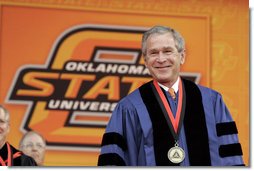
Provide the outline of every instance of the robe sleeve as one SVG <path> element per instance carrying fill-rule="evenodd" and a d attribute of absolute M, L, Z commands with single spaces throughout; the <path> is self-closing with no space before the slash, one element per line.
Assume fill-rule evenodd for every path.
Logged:
<path fill-rule="evenodd" d="M 109 165 L 119 166 L 132 165 L 137 165 L 138 159 L 138 148 L 139 150 L 138 144 L 140 144 L 140 124 L 136 124 L 139 123 L 136 110 L 134 106 L 129 99 L 125 99 L 120 101 L 113 112 L 102 139 L 101 148 L 101 152 L 98 159 L 98 166 Z"/>
<path fill-rule="evenodd" d="M 244 165 L 243 161 L 242 156 L 243 155 L 241 145 L 238 138 L 238 133 L 236 124 L 231 115 L 223 100 L 221 95 L 215 91 L 214 96 L 214 105 L 216 124 L 216 131 L 218 139 L 218 151 L 221 163 L 221 165 L 227 166 L 240 165 Z"/>

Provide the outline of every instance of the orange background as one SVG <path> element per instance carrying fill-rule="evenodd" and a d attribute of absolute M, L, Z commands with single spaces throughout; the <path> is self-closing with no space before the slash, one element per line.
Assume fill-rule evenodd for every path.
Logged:
<path fill-rule="evenodd" d="M 136 2 L 135 0 L 122 1 L 106 0 L 92 0 L 65 1 L 55 0 L 34 2 L 27 0 L 1 0 L 0 17 L 1 26 L 0 35 L 0 102 L 6 106 L 10 111 L 11 115 L 11 131 L 8 139 L 13 145 L 17 147 L 22 134 L 20 130 L 20 126 L 28 106 L 21 104 L 10 104 L 5 101 L 8 92 L 16 73 L 20 67 L 27 64 L 40 65 L 44 65 L 47 61 L 52 45 L 60 34 L 67 29 L 73 26 L 86 23 L 130 26 L 149 27 L 155 24 L 176 24 L 171 26 L 181 31 L 187 42 L 187 63 L 184 69 L 193 72 L 199 71 L 205 73 L 202 78 L 201 84 L 208 86 L 218 91 L 222 94 L 227 105 L 237 123 L 240 141 L 242 144 L 245 164 L 249 165 L 249 14 L 248 1 L 244 0 L 231 0 L 199 1 L 187 0 L 183 2 L 175 0 L 140 0 Z M 54 166 L 94 166 L 97 162 L 98 151 L 62 151 L 54 149 L 47 149 L 45 165 Z M 198 60 L 192 61 L 188 61 L 188 55 L 198 57 Z M 199 66 L 199 63 L 204 64 L 203 68 Z M 200 30 L 205 32 L 200 34 Z M 242 91 L 235 91 L 239 89 Z"/>

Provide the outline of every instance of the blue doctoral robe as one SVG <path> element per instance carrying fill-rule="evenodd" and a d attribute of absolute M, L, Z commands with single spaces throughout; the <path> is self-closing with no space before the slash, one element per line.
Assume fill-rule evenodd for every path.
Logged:
<path fill-rule="evenodd" d="M 167 155 L 168 150 L 173 147 L 175 142 L 170 129 L 169 118 L 163 113 L 164 109 L 161 106 L 161 102 L 157 99 L 152 82 L 148 82 L 121 100 L 116 107 L 106 128 L 105 134 L 103 136 L 101 147 L 101 152 L 98 161 L 99 166 L 105 165 L 136 166 L 170 166 L 179 165 L 173 163 L 168 160 Z M 238 136 L 237 127 L 219 93 L 211 89 L 196 84 L 187 80 L 182 79 L 184 92 L 183 103 L 183 109 L 181 118 L 182 122 L 179 126 L 179 145 L 185 152 L 185 159 L 180 165 L 183 166 L 223 166 L 244 165 L 242 157 L 242 151 Z"/>

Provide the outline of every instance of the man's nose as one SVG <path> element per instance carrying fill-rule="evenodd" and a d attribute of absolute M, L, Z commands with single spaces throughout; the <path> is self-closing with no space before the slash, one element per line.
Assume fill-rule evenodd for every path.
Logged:
<path fill-rule="evenodd" d="M 157 60 L 158 62 L 162 62 L 166 61 L 166 57 L 164 53 L 163 52 L 159 52 L 158 55 Z"/>
<path fill-rule="evenodd" d="M 38 150 L 36 146 L 37 145 L 33 145 L 32 147 L 32 151 L 37 151 Z"/>

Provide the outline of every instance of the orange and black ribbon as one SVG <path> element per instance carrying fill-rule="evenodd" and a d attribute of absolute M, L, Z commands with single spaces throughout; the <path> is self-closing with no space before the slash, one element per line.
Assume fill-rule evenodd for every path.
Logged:
<path fill-rule="evenodd" d="M 169 119 L 170 122 L 168 124 L 170 129 L 173 136 L 176 141 L 178 140 L 178 138 L 182 124 L 184 115 L 185 104 L 185 100 L 183 100 L 184 96 L 184 90 L 183 92 L 182 82 L 180 78 L 179 87 L 179 95 L 177 109 L 176 113 L 176 117 L 174 117 L 174 116 L 167 100 L 157 81 L 154 80 L 153 83 L 155 89 L 153 89 L 155 95 L 157 100 L 161 106 L 162 110 L 163 108 L 163 113 L 166 118 L 170 118 Z M 166 119 L 167 121 L 169 120 L 167 119 Z"/>
<path fill-rule="evenodd" d="M 7 158 L 8 159 L 4 160 L 3 159 L 0 155 L 0 162 L 2 166 L 12 166 L 13 164 L 13 159 L 18 157 L 21 156 L 21 152 L 17 152 L 14 154 L 12 154 L 12 151 L 9 143 L 6 143 L 7 147 L 7 154 L 8 152 L 7 157 Z"/>

